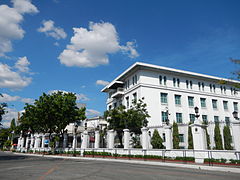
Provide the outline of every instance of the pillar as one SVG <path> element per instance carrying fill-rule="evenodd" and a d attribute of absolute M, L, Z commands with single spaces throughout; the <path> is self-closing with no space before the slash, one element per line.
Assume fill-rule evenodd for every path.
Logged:
<path fill-rule="evenodd" d="M 42 134 L 42 141 L 41 148 L 43 148 L 44 150 L 45 146 L 45 134 Z"/>
<path fill-rule="evenodd" d="M 240 135 L 240 121 L 238 120 L 233 120 L 231 121 L 232 131 L 232 136 L 234 145 L 234 149 L 238 151 L 240 151 L 240 137 L 239 139 Z"/>
<path fill-rule="evenodd" d="M 28 149 L 29 147 L 29 135 L 27 135 L 26 140 L 25 148 Z"/>
<path fill-rule="evenodd" d="M 95 132 L 95 137 L 94 148 L 99 148 L 100 139 L 100 135 L 98 130 L 96 131 Z"/>
<path fill-rule="evenodd" d="M 130 136 L 129 129 L 125 129 L 123 130 L 124 134 L 124 149 L 129 149 L 129 144 Z"/>
<path fill-rule="evenodd" d="M 67 148 L 68 140 L 68 136 L 66 132 L 63 134 L 63 148 Z"/>
<path fill-rule="evenodd" d="M 34 135 L 32 133 L 31 136 L 30 148 L 34 148 Z"/>
<path fill-rule="evenodd" d="M 24 148 L 24 144 L 25 138 L 23 136 L 21 139 L 21 148 Z"/>
<path fill-rule="evenodd" d="M 109 149 L 113 149 L 114 147 L 114 130 L 109 130 L 108 133 L 108 147 Z"/>
<path fill-rule="evenodd" d="M 164 126 L 165 138 L 165 145 L 166 149 L 172 149 L 173 148 L 172 135 L 172 126 L 170 125 L 166 125 L 168 126 Z"/>
<path fill-rule="evenodd" d="M 21 140 L 19 136 L 18 140 L 17 149 L 21 148 L 20 147 Z"/>
<path fill-rule="evenodd" d="M 86 149 L 88 146 L 88 132 L 86 129 L 83 133 L 82 140 L 81 149 Z"/>
<path fill-rule="evenodd" d="M 148 149 L 149 148 L 148 145 L 149 144 L 148 139 L 148 128 L 146 127 L 144 127 L 141 129 L 142 133 L 142 149 Z"/>
<path fill-rule="evenodd" d="M 76 134 L 73 134 L 73 140 L 72 145 L 72 149 L 75 150 L 77 146 L 77 138 Z"/>

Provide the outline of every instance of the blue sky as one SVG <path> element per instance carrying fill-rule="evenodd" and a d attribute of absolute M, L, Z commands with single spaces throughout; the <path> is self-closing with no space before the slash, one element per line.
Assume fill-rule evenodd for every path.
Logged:
<path fill-rule="evenodd" d="M 240 13 L 239 9 L 240 1 L 236 0 L 203 0 L 199 1 L 185 0 L 171 0 L 167 1 L 159 0 L 133 0 L 129 1 L 95 0 L 40 0 L 0 0 L 0 92 L 4 93 L 5 97 L 1 99 L 7 101 L 9 108 L 9 112 L 4 118 L 3 124 L 7 126 L 12 117 L 16 116 L 16 112 L 22 110 L 25 102 L 31 102 L 39 97 L 44 92 L 49 92 L 55 90 L 61 90 L 78 93 L 78 102 L 87 104 L 88 116 L 99 115 L 105 110 L 106 95 L 100 91 L 105 83 L 110 81 L 135 62 L 138 61 L 217 76 L 231 78 L 231 72 L 238 68 L 229 61 L 229 57 L 240 58 Z"/>

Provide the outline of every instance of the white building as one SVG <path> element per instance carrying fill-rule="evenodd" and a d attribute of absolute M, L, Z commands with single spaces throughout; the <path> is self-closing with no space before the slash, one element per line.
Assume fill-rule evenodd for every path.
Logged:
<path fill-rule="evenodd" d="M 165 127 L 167 116 L 171 124 L 175 121 L 179 124 L 180 144 L 181 148 L 188 148 L 188 125 L 191 120 L 194 121 L 195 115 L 194 107 L 198 107 L 199 109 L 201 120 L 208 121 L 208 132 L 210 135 L 211 147 L 215 147 L 214 140 L 214 122 L 218 121 L 220 124 L 221 133 L 223 138 L 223 129 L 224 125 L 233 119 L 232 113 L 239 110 L 240 97 L 234 85 L 240 83 L 239 81 L 232 80 L 196 73 L 159 66 L 137 62 L 130 67 L 105 87 L 101 91 L 108 93 L 107 104 L 107 110 L 116 107 L 120 104 L 130 107 L 133 99 L 139 99 L 144 97 L 144 101 L 147 105 L 147 108 L 150 115 L 148 127 L 152 134 L 154 129 L 157 129 L 164 140 L 165 133 L 163 127 Z M 236 139 L 240 137 L 232 137 Z"/>

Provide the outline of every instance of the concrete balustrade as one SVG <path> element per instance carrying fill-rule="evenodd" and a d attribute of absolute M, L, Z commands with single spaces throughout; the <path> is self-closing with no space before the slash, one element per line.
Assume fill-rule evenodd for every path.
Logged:
<path fill-rule="evenodd" d="M 108 133 L 108 147 L 109 149 L 113 149 L 114 147 L 114 130 L 109 130 Z"/>
<path fill-rule="evenodd" d="M 99 131 L 95 131 L 95 137 L 94 148 L 99 148 L 100 140 L 100 136 Z"/>
<path fill-rule="evenodd" d="M 124 134 L 124 149 L 129 149 L 129 145 L 130 135 L 129 129 L 125 129 L 123 130 Z"/>
<path fill-rule="evenodd" d="M 146 127 L 144 127 L 141 129 L 142 133 L 142 149 L 146 150 L 147 149 L 150 147 L 148 146 L 149 144 L 148 138 L 149 140 L 148 135 L 148 128 Z"/>

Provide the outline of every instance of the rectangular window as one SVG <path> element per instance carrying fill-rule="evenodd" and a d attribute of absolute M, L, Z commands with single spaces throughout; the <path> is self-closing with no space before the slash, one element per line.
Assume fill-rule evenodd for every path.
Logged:
<path fill-rule="evenodd" d="M 214 100 L 212 100 L 212 105 L 213 109 L 217 109 L 217 100 L 212 99 Z"/>
<path fill-rule="evenodd" d="M 190 81 L 186 80 L 186 87 L 188 90 L 189 86 L 189 82 Z"/>
<path fill-rule="evenodd" d="M 215 123 L 219 123 L 219 116 L 214 116 L 214 121 Z"/>
<path fill-rule="evenodd" d="M 167 79 L 165 75 L 164 77 L 164 85 L 166 85 L 167 81 Z"/>
<path fill-rule="evenodd" d="M 126 105 L 128 109 L 129 107 L 129 97 L 126 97 Z"/>
<path fill-rule="evenodd" d="M 238 103 L 237 102 L 233 102 L 234 110 L 234 111 L 238 111 Z"/>
<path fill-rule="evenodd" d="M 204 108 L 206 108 L 206 98 L 200 98 L 201 107 Z"/>
<path fill-rule="evenodd" d="M 228 110 L 228 101 L 223 101 L 223 104 L 224 110 Z"/>
<path fill-rule="evenodd" d="M 184 142 L 184 134 L 179 134 L 179 142 Z"/>
<path fill-rule="evenodd" d="M 176 80 L 177 79 L 173 78 L 173 85 L 175 88 L 176 84 Z"/>
<path fill-rule="evenodd" d="M 193 123 L 194 123 L 195 118 L 195 114 L 189 114 L 190 122 Z"/>
<path fill-rule="evenodd" d="M 159 79 L 159 84 L 162 85 L 162 76 L 160 74 Z"/>
<path fill-rule="evenodd" d="M 182 123 L 182 113 L 176 113 L 176 122 L 178 123 Z"/>
<path fill-rule="evenodd" d="M 175 104 L 177 105 L 181 105 L 181 95 L 175 95 Z"/>
<path fill-rule="evenodd" d="M 189 107 L 193 107 L 194 105 L 194 97 L 188 97 L 188 103 Z"/>
<path fill-rule="evenodd" d="M 133 100 L 136 101 L 137 101 L 137 93 L 134 93 L 133 96 Z"/>
<path fill-rule="evenodd" d="M 132 84 L 134 85 L 135 84 L 135 80 L 133 75 L 132 80 Z"/>
<path fill-rule="evenodd" d="M 163 104 L 167 104 L 168 103 L 167 98 L 167 93 L 161 93 L 161 103 Z"/>
<path fill-rule="evenodd" d="M 203 122 L 207 124 L 208 122 L 207 115 L 202 115 L 202 118 Z"/>
<path fill-rule="evenodd" d="M 164 132 L 162 135 L 163 139 L 162 137 L 164 143 L 165 141 L 166 143 L 166 137 Z"/>
<path fill-rule="evenodd" d="M 190 81 L 190 89 L 192 89 L 192 85 L 193 85 L 192 81 Z"/>
<path fill-rule="evenodd" d="M 230 124 L 230 117 L 225 117 L 225 122 L 228 127 Z"/>
<path fill-rule="evenodd" d="M 162 122 L 167 122 L 168 117 L 168 113 L 163 111 L 162 111 L 161 115 L 162 113 Z"/>
<path fill-rule="evenodd" d="M 177 79 L 177 86 L 180 87 L 180 81 L 181 80 Z"/>

